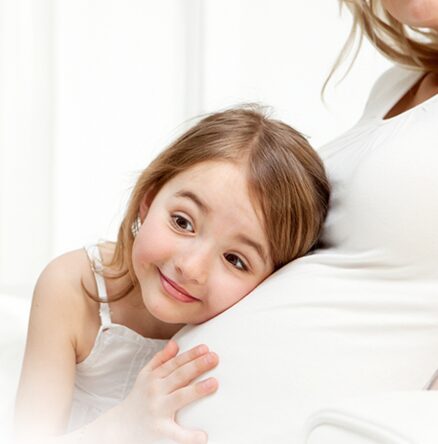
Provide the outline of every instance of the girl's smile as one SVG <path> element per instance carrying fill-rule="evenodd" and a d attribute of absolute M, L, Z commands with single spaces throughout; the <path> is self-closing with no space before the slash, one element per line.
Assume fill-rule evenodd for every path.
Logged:
<path fill-rule="evenodd" d="M 179 301 L 187 303 L 195 302 L 200 300 L 191 295 L 187 292 L 175 282 L 167 277 L 157 268 L 157 270 L 160 276 L 162 286 L 164 291 L 173 298 Z"/>

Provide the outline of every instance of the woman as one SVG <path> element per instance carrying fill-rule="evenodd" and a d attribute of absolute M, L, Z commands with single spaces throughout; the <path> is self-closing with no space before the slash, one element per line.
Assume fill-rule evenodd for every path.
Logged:
<path fill-rule="evenodd" d="M 396 64 L 377 81 L 372 91 L 363 116 L 353 128 L 321 150 L 332 185 L 332 201 L 323 236 L 322 248 L 312 254 L 286 266 L 235 307 L 203 325 L 183 330 L 176 338 L 183 350 L 198 343 L 201 338 L 219 355 L 221 364 L 213 372 L 219 383 L 219 390 L 215 395 L 181 412 L 178 419 L 186 427 L 199 427 L 208 431 L 211 443 L 298 443 L 306 420 L 319 406 L 337 398 L 395 390 L 422 389 L 438 364 L 438 176 L 437 172 L 438 154 L 438 0 L 344 0 L 354 15 L 353 37 L 356 31 L 368 37 L 375 46 Z"/>

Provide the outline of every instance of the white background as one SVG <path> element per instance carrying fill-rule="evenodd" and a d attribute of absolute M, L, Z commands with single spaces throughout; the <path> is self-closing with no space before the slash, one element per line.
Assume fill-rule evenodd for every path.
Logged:
<path fill-rule="evenodd" d="M 30 297 L 32 286 L 45 264 L 55 256 L 101 238 L 114 239 L 133 180 L 157 152 L 190 124 L 189 118 L 239 103 L 256 101 L 273 106 L 275 115 L 305 133 L 316 148 L 345 130 L 359 118 L 372 82 L 389 64 L 366 44 L 349 76 L 335 88 L 337 77 L 328 90 L 326 107 L 320 99 L 321 87 L 349 31 L 351 21 L 347 10 L 340 16 L 336 0 L 114 0 L 0 0 L 0 292 Z"/>

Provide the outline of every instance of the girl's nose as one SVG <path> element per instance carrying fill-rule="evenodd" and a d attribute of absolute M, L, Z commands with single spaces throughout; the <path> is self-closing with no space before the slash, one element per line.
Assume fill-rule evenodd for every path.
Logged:
<path fill-rule="evenodd" d="M 201 285 L 205 284 L 207 280 L 209 270 L 211 266 L 211 254 L 207 248 L 195 247 L 188 251 L 182 252 L 176 257 L 174 262 L 177 273 L 181 276 L 184 281 Z"/>

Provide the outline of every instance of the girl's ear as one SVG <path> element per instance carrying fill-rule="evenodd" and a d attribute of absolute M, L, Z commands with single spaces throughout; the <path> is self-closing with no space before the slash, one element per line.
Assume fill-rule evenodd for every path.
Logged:
<path fill-rule="evenodd" d="M 151 204 L 156 194 L 156 192 L 154 188 L 152 188 L 146 192 L 140 203 L 139 212 L 140 217 L 142 222 L 143 222 L 149 210 Z"/>

